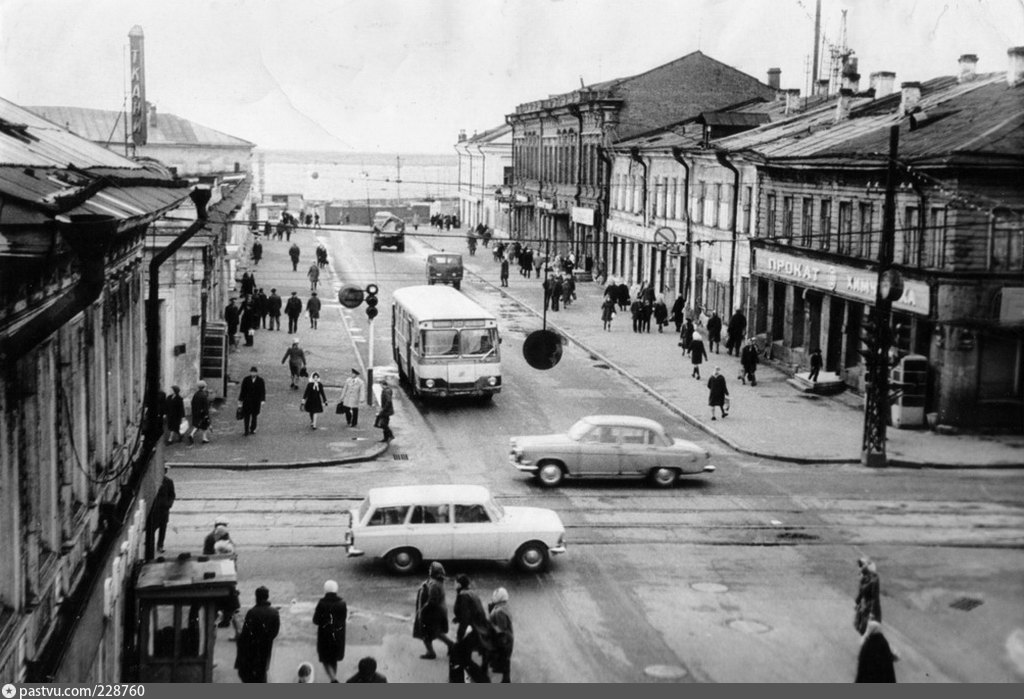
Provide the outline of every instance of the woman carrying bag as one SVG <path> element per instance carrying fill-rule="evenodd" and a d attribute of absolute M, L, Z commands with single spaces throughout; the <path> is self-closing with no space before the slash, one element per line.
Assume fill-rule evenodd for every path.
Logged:
<path fill-rule="evenodd" d="M 299 409 L 309 414 L 311 429 L 315 430 L 318 429 L 317 424 L 318 415 L 323 412 L 325 407 L 328 403 L 323 386 L 320 382 L 320 378 L 318 372 L 313 372 L 309 378 Z"/>

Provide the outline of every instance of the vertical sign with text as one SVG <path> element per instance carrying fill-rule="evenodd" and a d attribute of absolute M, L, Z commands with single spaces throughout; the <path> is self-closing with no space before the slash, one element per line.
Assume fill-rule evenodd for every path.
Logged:
<path fill-rule="evenodd" d="M 147 121 L 145 91 L 144 39 L 141 27 L 136 26 L 129 32 L 130 44 L 131 97 L 131 119 L 132 143 L 136 146 L 146 145 L 147 141 Z"/>

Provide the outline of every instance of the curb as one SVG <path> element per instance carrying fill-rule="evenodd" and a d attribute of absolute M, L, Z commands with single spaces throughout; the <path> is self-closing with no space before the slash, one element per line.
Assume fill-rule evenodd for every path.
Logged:
<path fill-rule="evenodd" d="M 191 468 L 201 468 L 244 471 L 255 470 L 290 469 L 332 466 L 371 461 L 388 451 L 391 443 L 382 443 L 357 455 L 332 459 L 285 462 L 227 463 L 219 463 L 166 462 L 167 467 L 178 469 Z"/>

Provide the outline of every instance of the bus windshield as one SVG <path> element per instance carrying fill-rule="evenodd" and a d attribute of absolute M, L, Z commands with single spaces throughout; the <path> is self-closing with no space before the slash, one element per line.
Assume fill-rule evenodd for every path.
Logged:
<path fill-rule="evenodd" d="M 493 328 L 459 328 L 427 330 L 423 332 L 424 357 L 456 356 L 485 357 L 495 353 L 497 341 L 497 330 Z"/>

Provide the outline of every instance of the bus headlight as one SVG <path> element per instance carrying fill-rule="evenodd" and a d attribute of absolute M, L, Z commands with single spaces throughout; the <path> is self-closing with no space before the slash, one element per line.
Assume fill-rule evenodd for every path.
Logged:
<path fill-rule="evenodd" d="M 490 386 L 495 386 L 497 382 L 497 378 L 492 376 L 487 378 L 487 384 Z"/>
<path fill-rule="evenodd" d="M 428 388 L 433 388 L 436 382 L 432 379 L 427 379 L 425 382 L 425 386 Z"/>

